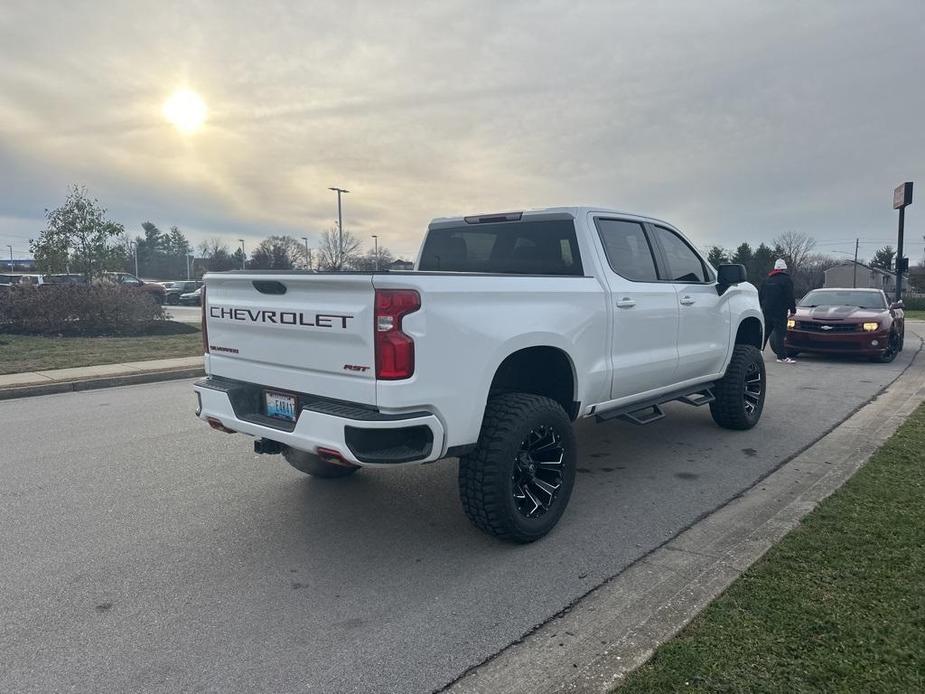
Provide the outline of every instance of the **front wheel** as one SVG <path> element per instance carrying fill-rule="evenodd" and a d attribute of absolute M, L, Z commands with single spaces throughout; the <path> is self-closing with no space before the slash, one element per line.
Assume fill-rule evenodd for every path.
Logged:
<path fill-rule="evenodd" d="M 715 400 L 710 403 L 711 416 L 718 425 L 724 428 L 738 430 L 746 430 L 752 428 L 760 420 L 766 393 L 766 376 L 764 360 L 760 351 L 753 346 L 740 344 L 735 346 L 732 358 L 723 378 L 714 385 Z"/>
<path fill-rule="evenodd" d="M 567 506 L 574 483 L 576 463 L 576 441 L 571 421 L 559 404 L 547 397 L 521 392 L 491 396 L 487 405 L 477 447 L 459 460 L 459 490 L 464 511 L 474 525 L 488 534 L 519 543 L 532 542 L 546 535 L 556 524 Z"/>
<path fill-rule="evenodd" d="M 313 477 L 326 478 L 336 478 L 345 477 L 353 474 L 360 468 L 351 466 L 342 466 L 323 461 L 316 455 L 300 450 L 284 446 L 283 455 L 286 461 L 294 468 Z"/>
<path fill-rule="evenodd" d="M 883 363 L 889 363 L 895 360 L 896 356 L 902 348 L 903 338 L 893 330 L 889 335 L 887 348 L 878 356 L 872 358 L 872 361 Z"/>

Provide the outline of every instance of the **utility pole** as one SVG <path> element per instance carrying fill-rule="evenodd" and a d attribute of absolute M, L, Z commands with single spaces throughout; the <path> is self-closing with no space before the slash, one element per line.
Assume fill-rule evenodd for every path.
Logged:
<path fill-rule="evenodd" d="M 238 239 L 241 245 L 242 255 L 242 270 L 246 268 L 246 257 L 245 244 L 244 239 Z"/>
<path fill-rule="evenodd" d="M 187 273 L 187 280 L 189 281 L 191 278 L 191 260 L 192 254 L 187 253 L 186 255 Z"/>
<path fill-rule="evenodd" d="M 311 271 L 312 259 L 312 255 L 308 243 L 308 236 L 301 238 L 303 239 L 305 246 L 307 269 Z"/>
<path fill-rule="evenodd" d="M 343 234 L 342 211 L 341 195 L 349 193 L 348 190 L 336 187 L 329 187 L 329 190 L 337 192 L 338 212 L 338 257 L 337 270 L 343 270 L 343 255 L 344 251 L 343 242 Z"/>
<path fill-rule="evenodd" d="M 379 269 L 379 265 L 378 242 L 378 235 L 371 235 L 374 240 L 374 248 L 375 266 L 375 270 L 378 271 Z"/>
<path fill-rule="evenodd" d="M 7 247 L 8 247 L 10 254 L 10 273 L 13 273 L 14 269 L 13 250 L 12 245 L 8 245 Z M 12 285 L 12 281 L 11 279 L 11 283 Z"/>
<path fill-rule="evenodd" d="M 853 288 L 857 287 L 856 280 L 857 282 L 857 272 L 858 256 L 859 238 L 856 238 L 856 244 L 854 256 L 854 271 Z"/>
<path fill-rule="evenodd" d="M 132 245 L 134 260 L 134 273 L 136 278 L 139 276 L 138 267 L 137 241 L 131 241 Z"/>
<path fill-rule="evenodd" d="M 912 203 L 913 186 L 913 182 L 905 182 L 899 186 L 894 190 L 893 201 L 893 208 L 899 210 L 898 233 L 898 237 L 896 263 L 896 285 L 895 302 L 901 301 L 903 271 L 907 268 L 903 253 L 904 217 L 905 208 Z"/>

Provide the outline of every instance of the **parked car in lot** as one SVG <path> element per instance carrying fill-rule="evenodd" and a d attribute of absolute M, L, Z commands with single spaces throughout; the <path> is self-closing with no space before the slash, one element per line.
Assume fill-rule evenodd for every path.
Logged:
<path fill-rule="evenodd" d="M 106 280 L 149 294 L 159 305 L 165 302 L 166 289 L 160 284 L 155 282 L 146 282 L 129 273 L 119 272 L 107 272 L 103 276 Z"/>
<path fill-rule="evenodd" d="M 162 283 L 170 286 L 165 286 L 165 304 L 174 305 L 179 304 L 181 295 L 194 292 L 202 285 L 202 281 L 175 281 L 168 283 Z"/>
<path fill-rule="evenodd" d="M 180 294 L 178 298 L 178 303 L 181 305 L 190 305 L 197 306 L 201 304 L 202 286 L 190 292 Z"/>
<path fill-rule="evenodd" d="M 536 541 L 555 525 L 569 501 L 576 472 L 577 442 L 572 423 L 580 417 L 648 424 L 665 416 L 661 406 L 670 401 L 708 407 L 716 423 L 728 429 L 750 429 L 760 420 L 766 391 L 762 315 L 756 289 L 747 283 L 743 265 L 724 265 L 715 270 L 676 228 L 660 220 L 598 208 L 555 208 L 542 210 L 439 219 L 431 222 L 414 272 L 324 273 L 237 271 L 206 275 L 203 295 L 205 366 L 208 377 L 195 383 L 199 417 L 217 430 L 252 435 L 257 453 L 281 453 L 296 469 L 320 478 L 344 477 L 363 467 L 390 467 L 459 457 L 458 491 L 466 514 L 481 531 L 517 542 Z"/>
<path fill-rule="evenodd" d="M 83 274 L 65 273 L 48 274 L 36 273 L 17 273 L 1 276 L 7 278 L 6 284 L 16 284 L 26 286 L 72 285 L 81 285 L 86 284 L 86 280 Z M 0 282 L 4 282 L 1 278 Z"/>
<path fill-rule="evenodd" d="M 884 292 L 879 289 L 831 288 L 811 290 L 797 305 L 796 314 L 788 319 L 785 345 L 792 356 L 802 352 L 829 354 L 852 354 L 869 358 L 874 361 L 891 362 L 904 347 L 904 314 L 902 301 L 891 303 Z"/>

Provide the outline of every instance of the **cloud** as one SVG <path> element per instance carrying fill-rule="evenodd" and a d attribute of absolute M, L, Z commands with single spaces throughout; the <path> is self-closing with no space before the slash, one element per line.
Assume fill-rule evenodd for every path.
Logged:
<path fill-rule="evenodd" d="M 0 217 L 40 218 L 42 208 L 58 204 L 68 182 L 85 183 L 128 228 L 148 219 L 210 235 L 256 239 L 271 233 L 317 234 L 330 227 L 337 211 L 329 185 L 346 186 L 345 226 L 364 238 L 374 233 L 400 254 L 413 255 L 429 218 L 449 214 L 588 202 L 659 215 L 681 226 L 701 245 L 765 239 L 795 228 L 823 240 L 889 236 L 896 221 L 889 205 L 891 188 L 903 180 L 923 179 L 925 95 L 914 83 L 924 66 L 925 6 L 918 2 L 845 3 L 546 2 L 359 3 L 243 2 L 159 3 L 155 6 L 33 3 L 0 9 Z M 161 120 L 160 106 L 171 91 L 183 85 L 199 90 L 210 108 L 204 131 L 185 138 Z"/>

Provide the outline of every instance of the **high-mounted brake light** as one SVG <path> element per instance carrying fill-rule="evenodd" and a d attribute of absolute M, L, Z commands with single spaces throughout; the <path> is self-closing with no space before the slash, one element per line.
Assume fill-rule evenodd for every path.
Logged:
<path fill-rule="evenodd" d="M 402 331 L 402 320 L 404 316 L 420 309 L 421 305 L 420 295 L 415 290 L 375 290 L 375 321 L 374 328 L 376 371 L 377 380 L 397 380 L 409 378 L 414 374 L 414 340 Z"/>
<path fill-rule="evenodd" d="M 464 217 L 464 221 L 468 224 L 495 223 L 501 222 L 520 221 L 524 212 L 511 212 L 509 213 L 499 213 L 484 215 L 477 215 Z"/>
<path fill-rule="evenodd" d="M 206 311 L 206 288 L 203 284 L 200 295 L 201 313 L 201 331 L 203 347 L 203 353 L 209 353 L 209 344 L 207 328 Z"/>

